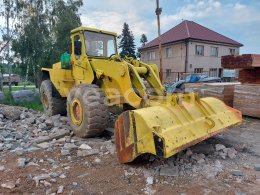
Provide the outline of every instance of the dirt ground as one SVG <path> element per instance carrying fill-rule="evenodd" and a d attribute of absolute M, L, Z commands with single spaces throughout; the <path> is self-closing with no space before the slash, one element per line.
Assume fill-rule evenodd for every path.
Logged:
<path fill-rule="evenodd" d="M 218 136 L 211 138 L 204 143 L 204 147 L 217 144 L 222 144 L 228 147 L 232 147 L 236 149 L 237 153 L 235 158 L 222 158 L 216 155 L 207 154 L 200 163 L 190 163 L 180 156 L 186 153 L 178 154 L 168 159 L 149 158 L 151 160 L 135 162 L 128 164 L 120 164 L 117 160 L 115 152 L 111 151 L 111 143 L 108 138 L 101 138 L 95 145 L 95 140 L 91 139 L 87 140 L 80 140 L 79 142 L 89 144 L 93 149 L 98 148 L 99 152 L 90 156 L 82 157 L 77 154 L 77 150 L 73 150 L 67 155 L 62 155 L 59 146 L 63 146 L 62 140 L 56 143 L 52 150 L 42 149 L 32 152 L 21 154 L 3 151 L 0 158 L 0 166 L 4 166 L 0 172 L 0 184 L 12 182 L 16 185 L 10 189 L 4 187 L 0 187 L 0 194 L 55 194 L 60 191 L 63 194 L 114 194 L 178 194 L 182 195 L 199 194 L 224 194 L 239 195 L 260 194 L 260 171 L 257 171 L 255 166 L 260 163 L 260 120 L 251 118 L 244 118 L 243 125 L 234 127 Z M 171 169 L 179 167 L 178 175 L 163 175 L 160 171 L 165 167 Z M 20 158 L 25 158 L 27 162 L 26 166 L 22 167 L 17 166 L 17 160 Z M 191 171 L 180 174 L 181 166 L 186 167 L 186 165 L 191 167 Z M 212 163 L 219 164 L 221 168 L 216 173 L 212 169 Z M 38 186 L 35 177 L 44 174 L 47 178 L 39 179 Z M 77 143 L 79 139 L 72 137 L 70 143 Z M 110 150 L 106 148 L 106 143 L 110 143 Z M 104 143 L 99 142 L 104 139 Z"/>

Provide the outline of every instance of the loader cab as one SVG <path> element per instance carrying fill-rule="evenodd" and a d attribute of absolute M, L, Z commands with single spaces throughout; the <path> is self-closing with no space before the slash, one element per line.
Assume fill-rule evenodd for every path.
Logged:
<path fill-rule="evenodd" d="M 76 29 L 71 32 L 72 46 L 72 50 L 74 55 L 77 56 L 85 55 L 90 58 L 108 58 L 113 55 L 118 55 L 116 39 L 117 35 L 115 33 L 93 29 L 82 27 Z"/>

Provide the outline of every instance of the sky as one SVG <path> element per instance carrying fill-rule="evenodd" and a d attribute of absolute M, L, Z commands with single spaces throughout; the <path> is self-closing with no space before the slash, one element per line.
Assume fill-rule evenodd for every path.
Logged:
<path fill-rule="evenodd" d="M 237 41 L 244 45 L 241 49 L 241 54 L 250 53 L 260 53 L 260 0 L 160 0 L 160 7 L 162 7 L 161 24 L 161 31 L 163 33 L 185 20 L 191 20 L 219 33 Z M 140 34 L 146 34 L 149 42 L 157 37 L 157 25 L 155 12 L 156 0 L 93 0 L 83 0 L 84 4 L 80 11 L 82 23 L 85 26 L 116 32 L 121 35 L 123 23 L 125 22 L 129 24 L 130 29 L 134 34 L 137 47 L 140 46 Z"/>

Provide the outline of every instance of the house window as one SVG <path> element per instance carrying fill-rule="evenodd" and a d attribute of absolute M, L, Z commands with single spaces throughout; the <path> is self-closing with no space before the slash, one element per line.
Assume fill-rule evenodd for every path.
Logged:
<path fill-rule="evenodd" d="M 235 55 L 236 53 L 236 49 L 229 49 L 230 56 L 231 55 Z"/>
<path fill-rule="evenodd" d="M 202 45 L 196 45 L 196 55 L 203 56 L 204 56 L 204 46 Z"/>
<path fill-rule="evenodd" d="M 218 47 L 211 47 L 211 56 L 218 57 Z"/>
<path fill-rule="evenodd" d="M 203 73 L 203 68 L 195 68 L 194 71 L 194 73 Z"/>
<path fill-rule="evenodd" d="M 166 78 L 167 78 L 171 76 L 171 69 L 166 69 Z"/>
<path fill-rule="evenodd" d="M 148 52 L 148 60 L 154 60 L 155 58 L 155 51 L 150 51 L 152 52 Z"/>
<path fill-rule="evenodd" d="M 217 77 L 218 75 L 217 68 L 210 68 L 209 76 L 213 77 Z"/>
<path fill-rule="evenodd" d="M 172 48 L 170 47 L 171 48 L 166 48 L 166 58 L 169 58 L 173 56 Z"/>

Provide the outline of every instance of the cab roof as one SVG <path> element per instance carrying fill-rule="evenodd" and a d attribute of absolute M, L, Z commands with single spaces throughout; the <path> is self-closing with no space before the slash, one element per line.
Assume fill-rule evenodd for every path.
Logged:
<path fill-rule="evenodd" d="M 112 35 L 117 37 L 117 33 L 107 31 L 98 29 L 90 28 L 81 26 L 81 27 L 76 28 L 71 31 L 71 34 L 78 33 L 76 32 L 83 31 L 89 31 L 101 33 L 106 34 Z"/>

